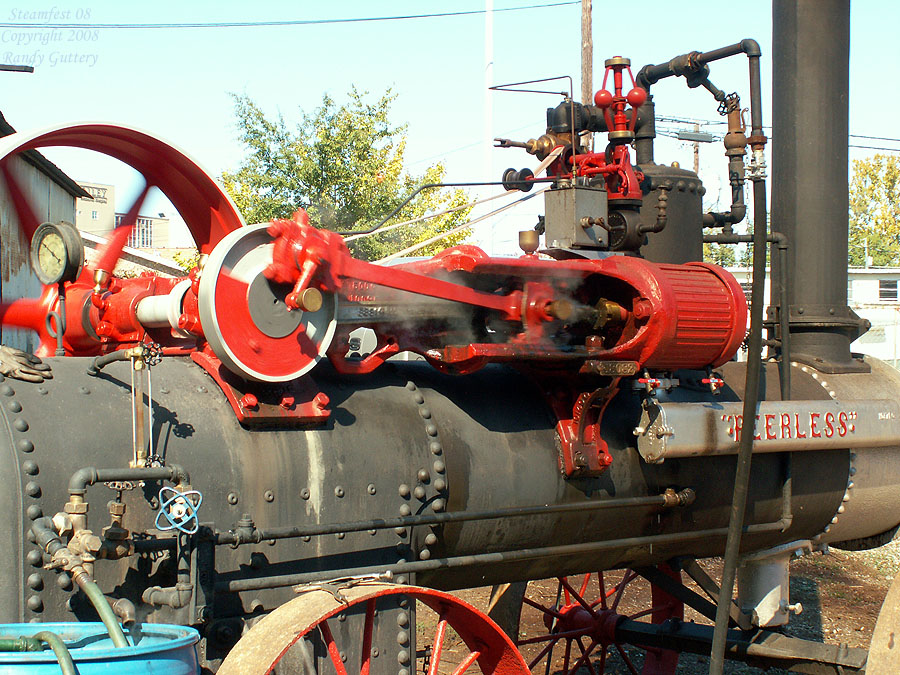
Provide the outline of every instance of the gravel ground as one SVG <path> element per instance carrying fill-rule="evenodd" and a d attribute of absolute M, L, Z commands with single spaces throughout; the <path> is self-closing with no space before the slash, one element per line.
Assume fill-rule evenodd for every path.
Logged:
<path fill-rule="evenodd" d="M 900 542 L 894 542 L 881 548 L 859 552 L 849 552 L 833 549 L 827 554 L 815 553 L 791 563 L 791 603 L 802 602 L 804 612 L 793 618 L 784 631 L 789 636 L 867 649 L 883 599 L 894 576 L 900 572 Z M 649 587 L 635 582 L 623 595 L 619 612 L 629 614 L 649 607 Z M 555 600 L 557 585 L 555 579 L 529 583 L 529 597 L 551 606 Z M 527 607 L 522 614 L 521 637 L 546 633 L 541 613 Z M 677 672 L 686 675 L 705 675 L 708 671 L 708 657 L 681 655 Z M 760 670 L 739 662 L 726 662 L 726 673 L 781 675 L 788 672 L 778 669 Z M 459 593 L 460 597 L 480 608 L 486 608 L 489 589 L 471 589 Z M 630 673 L 616 651 L 612 649 L 604 673 Z M 721 559 L 702 561 L 703 566 L 712 577 L 719 578 L 721 568 Z M 639 671 L 643 656 L 642 649 L 626 648 L 626 652 Z M 562 665 L 562 649 L 558 649 L 551 671 L 558 672 Z M 621 572 L 612 572 L 605 575 L 607 587 L 621 577 Z M 691 610 L 686 610 L 686 620 L 707 621 Z M 447 659 L 447 673 L 452 672 L 452 660 Z M 588 669 L 582 668 L 578 674 L 590 675 Z M 599 656 L 593 660 L 596 670 L 599 665 Z M 543 661 L 538 668 L 543 675 L 545 666 Z M 526 660 L 530 651 L 525 648 Z M 423 626 L 424 634 L 430 627 Z"/>

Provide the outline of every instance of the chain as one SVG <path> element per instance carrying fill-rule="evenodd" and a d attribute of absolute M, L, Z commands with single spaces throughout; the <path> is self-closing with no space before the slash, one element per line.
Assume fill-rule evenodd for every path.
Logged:
<path fill-rule="evenodd" d="M 158 343 L 152 342 L 146 342 L 141 344 L 143 353 L 142 357 L 147 367 L 152 367 L 158 365 L 162 359 L 162 348 Z"/>
<path fill-rule="evenodd" d="M 117 492 L 129 491 L 133 490 L 137 487 L 138 483 L 133 481 L 108 481 L 103 484 L 108 488 Z"/>

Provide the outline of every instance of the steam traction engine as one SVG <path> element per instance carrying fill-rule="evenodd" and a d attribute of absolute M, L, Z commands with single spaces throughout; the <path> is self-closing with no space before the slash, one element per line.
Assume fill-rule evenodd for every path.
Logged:
<path fill-rule="evenodd" d="M 644 673 L 675 673 L 679 651 L 709 652 L 713 628 L 681 621 L 684 603 L 713 620 L 719 589 L 695 561 L 726 552 L 734 492 L 746 491 L 747 511 L 734 533 L 740 549 L 739 603 L 726 605 L 732 627 L 725 636 L 729 657 L 798 668 L 865 669 L 866 652 L 808 643 L 769 631 L 788 620 L 787 563 L 793 554 L 834 544 L 862 548 L 889 540 L 900 521 L 900 507 L 886 498 L 898 483 L 898 374 L 875 360 L 851 357 L 847 345 L 861 326 L 839 297 L 811 298 L 797 274 L 831 262 L 816 260 L 822 236 L 797 215 L 800 189 L 776 196 L 773 241 L 779 266 L 768 323 L 770 360 L 751 366 L 732 360 L 748 332 L 744 290 L 726 270 L 699 261 L 703 226 L 724 228 L 718 240 L 740 239 L 730 228 L 744 217 L 744 178 L 755 184 L 756 222 L 767 222 L 758 45 L 749 41 L 643 68 L 629 88 L 629 60 L 607 60 L 607 81 L 590 106 L 567 101 L 548 111 L 547 133 L 528 142 L 499 141 L 538 156 L 540 172 L 508 170 L 503 181 L 513 191 L 547 186 L 543 254 L 536 233 L 524 233 L 522 258 L 493 258 L 474 246 L 458 246 L 427 260 L 382 267 L 353 259 L 339 235 L 312 227 L 305 216 L 246 227 L 227 196 L 183 153 L 142 132 L 101 123 L 3 138 L 2 157 L 53 144 L 86 148 L 126 161 L 168 196 L 190 227 L 203 256 L 189 277 L 119 279 L 111 275 L 146 189 L 93 265 L 82 266 L 80 242 L 66 223 L 39 224 L 8 161 L 1 166 L 45 292 L 3 305 L 3 323 L 38 332 L 41 360 L 4 348 L 2 461 L 11 480 L 0 494 L 9 542 L 0 555 L 9 583 L 0 586 L 4 621 L 85 620 L 114 611 L 132 634 L 146 621 L 197 626 L 203 667 L 230 673 L 317 671 L 437 672 L 438 667 L 514 673 L 555 663 L 572 672 L 591 662 L 602 670 L 613 647 L 628 643 L 646 648 Z M 702 214 L 702 186 L 694 173 L 653 163 L 653 84 L 673 74 L 712 92 L 730 123 L 725 146 L 734 193 L 730 212 Z M 515 597 L 516 582 L 560 576 L 558 602 L 543 606 L 549 635 L 520 639 L 445 591 L 496 583 L 495 615 Z M 747 138 L 738 96 L 726 96 L 709 81 L 709 62 L 740 53 L 750 58 L 752 127 Z M 810 44 L 792 12 L 776 9 L 776 60 Z M 653 583 L 651 611 L 629 618 L 616 609 L 627 585 L 639 575 Z M 780 82 L 776 67 L 776 127 L 820 96 Z M 375 337 L 375 347 L 357 355 L 350 335 L 362 327 Z M 610 145 L 598 153 L 581 146 L 584 131 L 607 135 Z M 629 568 L 622 580 L 605 584 L 602 570 Z M 801 70 L 834 59 L 804 53 Z M 805 145 L 780 148 L 786 167 Z M 682 574 L 694 578 L 706 597 L 682 585 Z M 838 38 L 813 47 L 841 53 Z M 448 626 L 466 646 L 453 652 Z M 402 352 L 418 354 L 418 362 L 391 359 Z M 596 582 L 566 577 L 599 571 Z"/>

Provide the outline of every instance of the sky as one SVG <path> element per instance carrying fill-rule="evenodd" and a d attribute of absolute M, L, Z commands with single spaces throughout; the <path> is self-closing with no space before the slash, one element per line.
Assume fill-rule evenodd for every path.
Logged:
<path fill-rule="evenodd" d="M 559 103 L 560 96 L 486 91 L 485 2 L 470 0 L 455 2 L 348 0 L 338 3 L 270 1 L 244 2 L 169 1 L 147 3 L 1 0 L 0 5 L 0 62 L 35 65 L 34 74 L 0 72 L 0 110 L 19 131 L 84 121 L 109 121 L 143 129 L 185 150 L 214 176 L 238 166 L 244 154 L 234 117 L 232 94 L 246 94 L 271 115 L 282 114 L 289 123 L 318 106 L 326 93 L 340 102 L 352 86 L 377 97 L 389 88 L 398 96 L 391 111 L 394 123 L 407 125 L 406 167 L 419 175 L 432 163 L 443 162 L 450 182 L 498 180 L 504 168 L 533 166 L 538 162 L 520 150 L 494 150 L 486 162 L 485 102 L 491 102 L 490 135 L 526 140 L 544 132 L 545 109 Z M 635 74 L 644 63 L 659 63 L 691 50 L 705 51 L 752 37 L 762 44 L 765 123 L 771 122 L 771 8 L 767 2 L 736 3 L 695 0 L 687 11 L 668 1 L 648 0 L 634 6 L 593 0 L 594 90 L 600 87 L 604 59 L 617 54 L 631 58 Z M 580 3 L 558 4 L 561 0 L 494 0 L 492 84 L 571 74 L 576 94 L 580 91 Z M 900 71 L 896 29 L 900 22 L 900 3 L 877 0 L 856 0 L 851 9 L 850 134 L 898 138 L 900 130 L 883 112 L 900 108 L 900 91 L 885 74 Z M 679 120 L 719 121 L 714 101 L 704 90 L 688 90 L 682 78 L 671 78 L 653 87 L 658 115 Z M 52 149 L 44 152 L 76 180 L 115 183 L 122 210 L 136 183 L 114 160 L 101 161 L 84 152 Z M 525 209 L 512 210 L 478 228 L 473 239 L 493 253 L 514 253 L 517 230 L 531 228 L 541 208 L 533 199 Z M 457 16 L 249 27 L 103 28 L 103 24 L 154 24 L 313 21 L 468 12 Z M 727 207 L 724 148 L 717 142 L 701 146 L 701 172 L 710 206 L 720 197 Z M 711 80 L 725 92 L 738 91 L 748 104 L 747 59 L 738 57 L 712 64 Z M 656 161 L 692 166 L 691 144 L 660 137 Z M 900 143 L 854 138 L 850 143 L 900 149 Z M 145 212 L 169 211 L 163 200 L 148 202 Z M 851 147 L 851 158 L 866 157 L 877 150 Z M 688 123 L 667 122 L 662 129 L 690 128 Z M 500 11 L 550 3 L 558 6 Z M 56 24 L 79 24 L 77 28 L 52 28 Z M 721 125 L 706 128 L 721 134 Z"/>

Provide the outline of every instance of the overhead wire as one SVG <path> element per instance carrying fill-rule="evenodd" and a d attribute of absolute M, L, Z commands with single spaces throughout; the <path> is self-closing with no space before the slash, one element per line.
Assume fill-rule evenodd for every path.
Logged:
<path fill-rule="evenodd" d="M 175 29 L 247 28 L 270 27 L 280 27 L 375 22 L 481 15 L 486 14 L 487 9 L 386 16 L 262 21 L 212 22 L 131 23 L 66 23 L 34 22 L 26 23 L 0 22 L 0 28 L 63 29 L 137 29 L 142 30 Z M 493 13 L 522 11 L 582 4 L 579 0 L 566 0 L 551 3 L 493 9 Z M 28 16 L 42 13 L 21 11 Z"/>
<path fill-rule="evenodd" d="M 681 124 L 698 124 L 702 126 L 715 126 L 728 124 L 726 121 L 686 118 L 671 116 L 660 116 L 656 118 L 657 122 Z M 895 143 L 900 143 L 900 137 L 888 137 L 857 134 L 849 133 L 848 138 L 855 139 L 875 140 Z M 900 151 L 900 148 L 896 148 L 850 144 L 849 147 L 863 148 L 868 149 L 891 151 Z M 772 125 L 764 125 L 765 129 L 772 130 Z"/>
<path fill-rule="evenodd" d="M 478 223 L 503 212 L 517 205 L 535 197 L 541 194 L 551 188 L 547 187 L 527 195 L 510 203 L 449 230 L 438 234 L 379 260 L 374 262 L 377 264 L 384 264 L 397 258 L 405 256 L 440 240 L 458 233 Z"/>
<path fill-rule="evenodd" d="M 464 209 L 471 208 L 510 195 L 510 192 L 503 192 L 492 196 L 454 207 L 449 208 L 433 213 L 426 214 L 412 219 L 391 224 L 369 232 L 348 235 L 343 238 L 345 242 L 376 235 L 402 227 L 445 215 Z"/>

